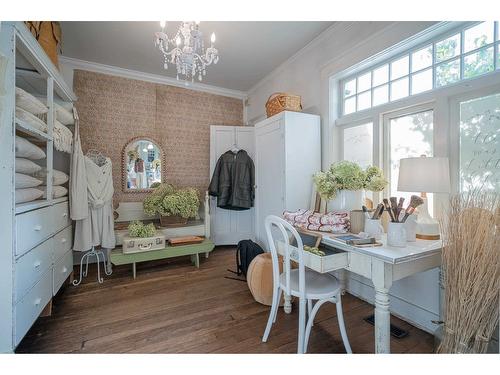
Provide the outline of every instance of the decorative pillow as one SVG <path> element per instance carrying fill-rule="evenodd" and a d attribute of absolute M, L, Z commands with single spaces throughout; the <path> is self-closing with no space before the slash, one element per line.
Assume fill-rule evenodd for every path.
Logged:
<path fill-rule="evenodd" d="M 16 87 L 15 91 L 16 93 L 16 106 L 21 108 L 35 115 L 43 114 L 48 112 L 48 108 L 39 100 L 19 87 Z"/>
<path fill-rule="evenodd" d="M 28 159 L 22 158 L 16 158 L 15 163 L 15 172 L 19 173 L 30 174 L 34 174 L 42 169 L 42 167 L 32 161 Z"/>
<path fill-rule="evenodd" d="M 72 132 L 65 126 L 56 120 L 54 123 L 54 129 L 53 133 L 54 147 L 59 151 L 70 153 L 72 152 L 72 148 L 73 136 Z"/>
<path fill-rule="evenodd" d="M 52 180 L 53 185 L 60 185 L 64 184 L 69 180 L 69 176 L 65 173 L 54 169 L 52 172 Z M 47 175 L 47 170 L 44 168 L 32 174 L 35 177 L 45 180 Z"/>
<path fill-rule="evenodd" d="M 53 186 L 52 189 L 52 196 L 55 200 L 55 198 L 59 198 L 67 195 L 68 193 L 68 189 L 62 186 Z M 40 189 L 42 190 L 44 199 L 45 198 L 47 198 L 46 193 L 46 186 L 41 186 Z"/>
<path fill-rule="evenodd" d="M 39 147 L 33 144 L 27 140 L 21 137 L 16 136 L 15 141 L 15 147 L 16 157 L 27 158 L 33 160 L 37 160 L 45 158 L 46 156 L 45 152 Z"/>
<path fill-rule="evenodd" d="M 27 188 L 35 187 L 40 185 L 44 182 L 43 181 L 27 175 L 19 173 L 15 173 L 15 187 L 16 189 Z"/>
<path fill-rule="evenodd" d="M 26 188 L 24 189 L 16 189 L 15 192 L 15 200 L 16 204 L 28 202 L 38 199 L 43 196 L 43 191 L 39 189 L 35 188 Z"/>
<path fill-rule="evenodd" d="M 73 125 L 74 123 L 74 119 L 72 111 L 66 108 L 58 103 L 54 102 L 55 116 L 56 119 L 64 125 Z M 40 98 L 41 101 L 45 104 L 47 104 L 47 99 L 45 98 Z M 65 105 L 73 105 L 70 103 L 65 103 Z"/>
<path fill-rule="evenodd" d="M 311 210 L 300 209 L 294 212 L 288 211 L 284 211 L 283 216 L 284 219 L 296 227 L 307 230 L 336 233 L 349 233 L 350 225 L 349 211 L 333 211 L 326 214 L 315 213 Z"/>
<path fill-rule="evenodd" d="M 45 122 L 31 113 L 19 107 L 16 107 L 16 118 L 17 118 L 27 123 L 27 124 L 32 126 L 32 127 L 45 133 L 47 133 L 47 126 Z"/>

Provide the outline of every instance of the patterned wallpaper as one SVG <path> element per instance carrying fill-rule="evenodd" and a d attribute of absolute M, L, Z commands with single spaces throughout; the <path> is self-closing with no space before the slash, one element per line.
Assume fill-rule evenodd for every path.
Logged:
<path fill-rule="evenodd" d="M 121 166 L 122 160 L 122 149 L 129 140 L 138 136 L 146 136 L 156 141 L 165 153 L 166 164 L 163 170 L 166 175 L 166 181 L 177 186 L 193 186 L 201 192 L 205 191 L 209 183 L 209 157 L 210 125 L 243 125 L 243 104 L 241 100 L 177 87 L 152 83 L 75 69 L 73 86 L 78 99 L 76 105 L 80 119 L 80 132 L 84 154 L 90 149 L 97 149 L 111 158 L 113 165 L 113 176 L 116 201 L 141 201 L 145 195 L 140 193 L 125 193 L 122 188 Z"/>

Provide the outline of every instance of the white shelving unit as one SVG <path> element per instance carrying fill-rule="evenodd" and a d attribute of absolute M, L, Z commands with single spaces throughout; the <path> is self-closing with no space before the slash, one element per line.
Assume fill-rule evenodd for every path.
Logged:
<path fill-rule="evenodd" d="M 2 246 L 0 252 L 0 352 L 13 352 L 33 323 L 51 300 L 72 270 L 72 255 L 71 251 L 72 231 L 67 197 L 52 199 L 52 173 L 54 163 L 68 166 L 66 173 L 69 173 L 69 155 L 54 150 L 52 133 L 54 120 L 53 116 L 54 101 L 74 102 L 77 98 L 64 81 L 62 76 L 26 27 L 23 22 L 2 22 L 0 32 L 0 54 L 5 66 L 5 72 L 0 69 L 0 97 L 0 237 Z M 22 135 L 46 149 L 46 156 L 47 179 L 45 183 L 47 191 L 46 198 L 22 204 L 15 205 L 15 134 Z M 15 117 L 15 89 L 16 85 L 36 96 L 46 96 L 49 110 L 47 117 L 48 132 L 44 133 Z"/>

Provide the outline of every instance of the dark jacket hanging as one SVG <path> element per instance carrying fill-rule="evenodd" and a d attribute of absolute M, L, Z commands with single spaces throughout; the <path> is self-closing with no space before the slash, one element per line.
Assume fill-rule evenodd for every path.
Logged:
<path fill-rule="evenodd" d="M 244 150 L 240 150 L 236 153 L 228 151 L 222 155 L 217 162 L 209 188 L 209 194 L 217 197 L 217 206 L 221 208 L 233 210 L 245 210 L 253 207 L 255 194 L 254 187 L 254 165 L 252 160 Z"/>

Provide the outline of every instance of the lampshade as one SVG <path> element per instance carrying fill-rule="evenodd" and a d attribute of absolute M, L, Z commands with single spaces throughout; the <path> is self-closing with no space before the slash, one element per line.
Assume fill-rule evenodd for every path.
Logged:
<path fill-rule="evenodd" d="M 449 163 L 448 158 L 444 157 L 413 157 L 411 158 L 405 158 L 400 160 L 398 187 L 398 191 L 417 192 L 440 193 L 446 193 L 450 192 L 450 186 Z"/>

